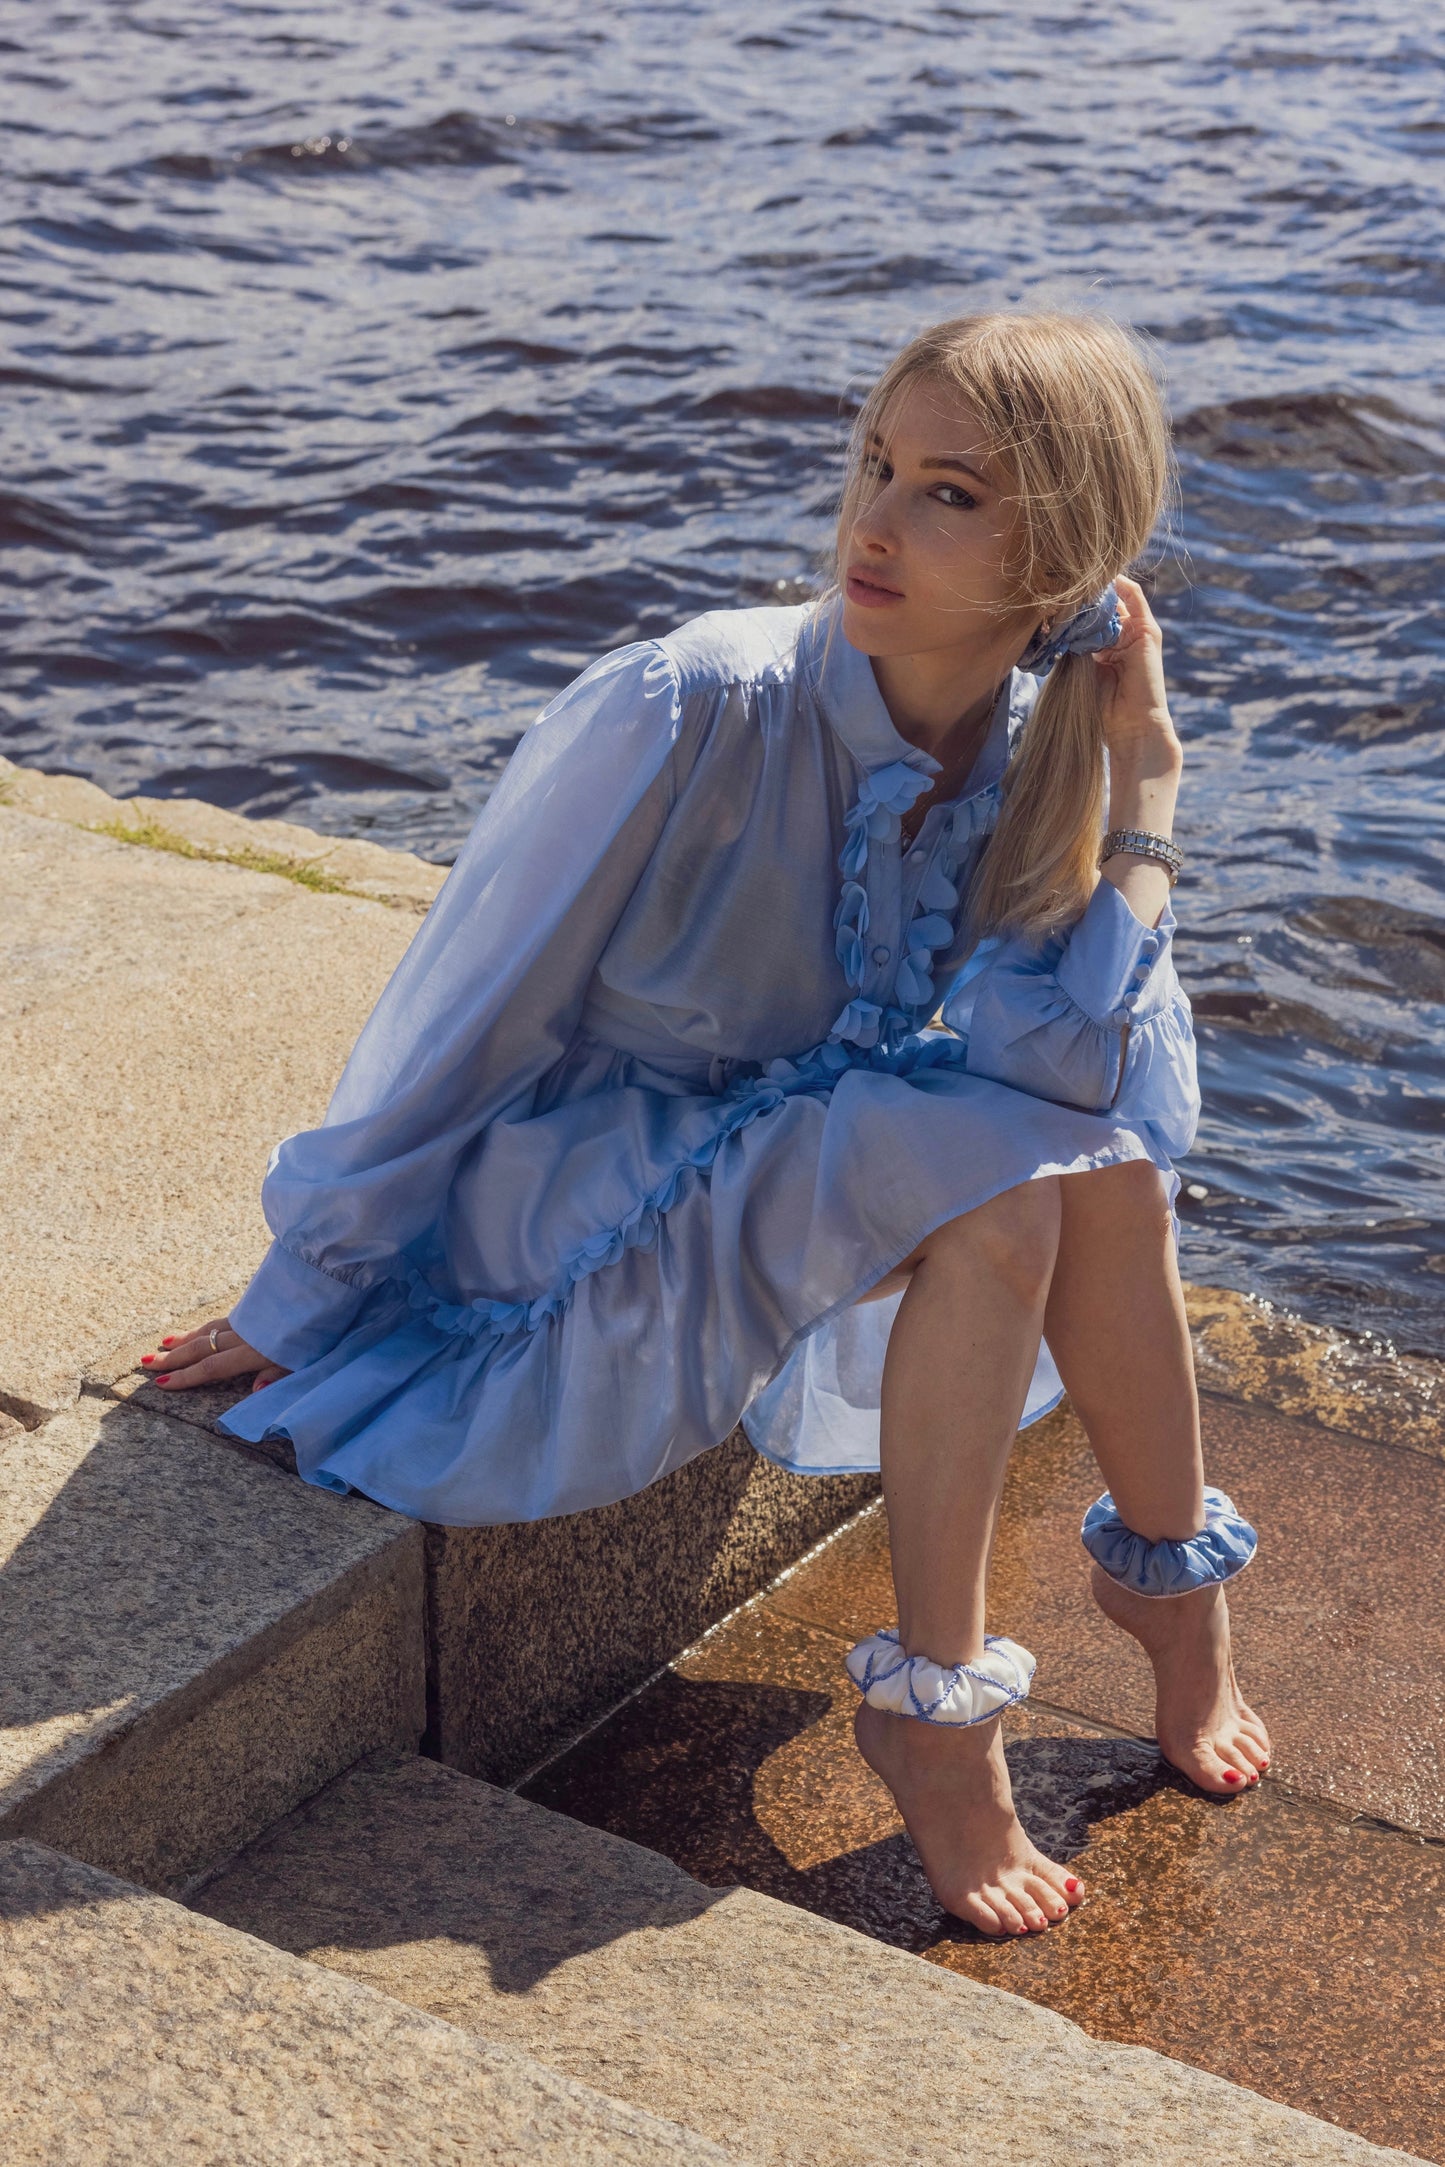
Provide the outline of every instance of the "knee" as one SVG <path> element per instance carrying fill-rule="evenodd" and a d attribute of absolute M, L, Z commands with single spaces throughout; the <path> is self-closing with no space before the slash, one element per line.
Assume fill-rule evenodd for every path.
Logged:
<path fill-rule="evenodd" d="M 973 1269 L 981 1267 L 1024 1302 L 1037 1304 L 1047 1295 L 1056 1262 L 1060 1235 L 1061 1203 L 1057 1177 L 1039 1177 L 1005 1191 L 975 1209 L 944 1224 L 926 1247 L 925 1253 L 949 1260 L 966 1256 Z"/>
<path fill-rule="evenodd" d="M 1063 1176 L 1060 1180 L 1068 1185 L 1062 1197 L 1065 1212 L 1072 1220 L 1082 1203 L 1092 1219 L 1102 1224 L 1112 1221 L 1132 1229 L 1143 1227 L 1173 1233 L 1166 1177 L 1159 1167 L 1149 1160 L 1130 1160 Z"/>

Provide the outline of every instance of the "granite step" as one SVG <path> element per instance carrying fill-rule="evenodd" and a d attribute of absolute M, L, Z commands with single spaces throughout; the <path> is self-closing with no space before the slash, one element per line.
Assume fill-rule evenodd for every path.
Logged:
<path fill-rule="evenodd" d="M 1052 2012 L 750 1890 L 708 1888 L 658 1855 L 418 1757 L 379 1756 L 339 1778 L 253 1845 L 191 1900 L 196 1910 L 441 2019 L 526 2052 L 568 2077 L 702 2132 L 729 2152 L 777 2167 L 945 2167 L 965 2158 L 978 2167 L 1124 2167 L 1146 2153 L 1154 2166 L 1358 2167 L 1406 2158 L 1150 2050 L 1102 2044 Z"/>
<path fill-rule="evenodd" d="M 353 1040 L 420 922 L 414 913 L 348 893 L 316 892 L 280 875 L 140 846 L 0 804 L 0 1187 L 5 1195 L 6 1239 L 0 1250 L 0 1403 L 29 1421 L 73 1402 L 83 1387 L 106 1386 L 176 1324 L 225 1313 L 246 1285 L 269 1242 L 258 1191 L 276 1139 L 320 1119 Z M 0 765 L 0 794 L 17 784 Z"/>
<path fill-rule="evenodd" d="M 360 1756 L 384 1745 L 415 1745 L 425 1719 L 422 1530 L 360 1499 L 334 1497 L 166 1416 L 88 1396 L 31 1432 L 14 1426 L 0 1438 L 0 1837 L 28 1835 L 160 1892 L 180 1891 Z"/>
<path fill-rule="evenodd" d="M 205 1432 L 247 1386 L 167 1394 L 136 1365 L 164 1334 L 228 1311 L 268 1246 L 259 1188 L 276 1139 L 319 1122 L 356 1036 L 446 873 L 399 853 L 173 801 L 115 800 L 83 780 L 0 765 L 0 1186 L 6 1201 L 6 1241 L 0 1245 L 0 1418 L 32 1425 L 88 1394 L 113 1394 Z M 761 1461 L 739 1429 L 723 1444 L 631 1499 L 591 1512 L 523 1526 L 430 1529 L 427 1541 L 431 1745 L 439 1755 L 491 1780 L 510 1781 L 585 1727 L 877 1493 L 876 1477 L 804 1479 Z"/>
<path fill-rule="evenodd" d="M 491 2042 L 279 1951 L 31 1841 L 0 1842 L 0 2051 L 7 2076 L 0 2097 L 0 2154 L 7 2162 L 116 2167 L 313 2167 L 405 2161 L 411 2167 L 728 2167 L 742 2157 L 540 2066 L 508 2044 Z"/>
<path fill-rule="evenodd" d="M 1206 1467 L 1260 1527 L 1259 1558 L 1230 1588 L 1242 1685 L 1270 1723 L 1275 1758 L 1263 1786 L 1233 1801 L 1202 1794 L 1158 1757 L 1147 1660 L 1096 1611 L 1077 1529 L 1100 1480 L 1078 1420 L 1065 1408 L 1024 1432 L 1012 1454 L 990 1574 L 990 1621 L 1018 1635 L 1039 1659 L 1030 1699 L 1003 1727 L 1014 1794 L 1028 1835 L 1086 1881 L 1089 1902 L 1060 1932 L 997 1942 L 941 1911 L 886 1790 L 858 1756 L 852 1735 L 857 1696 L 843 1665 L 850 1644 L 896 1618 L 886 1518 L 875 1508 L 675 1662 L 659 1679 L 523 1786 L 530 1800 L 653 1848 L 710 1886 L 743 1884 L 977 1980 L 1040 2002 L 1104 2040 L 1153 2049 L 1406 2153 L 1445 2161 L 1445 1846 L 1445 1707 L 1439 1685 L 1445 1622 L 1431 1529 L 1445 1509 L 1445 1472 L 1431 1457 L 1204 1396 Z"/>

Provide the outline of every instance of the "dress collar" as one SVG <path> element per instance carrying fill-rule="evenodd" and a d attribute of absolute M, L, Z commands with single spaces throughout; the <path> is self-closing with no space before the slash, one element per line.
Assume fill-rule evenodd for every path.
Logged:
<path fill-rule="evenodd" d="M 869 657 L 848 643 L 841 628 L 841 598 L 835 594 L 807 616 L 799 648 L 803 667 L 830 725 L 868 771 L 900 760 L 931 779 L 942 772 L 941 762 L 902 736 L 893 723 L 877 683 Z M 968 796 L 999 779 L 1006 765 L 1012 740 L 1028 711 L 1033 681 L 1015 669 L 1002 685 L 984 741 L 959 796 Z"/>

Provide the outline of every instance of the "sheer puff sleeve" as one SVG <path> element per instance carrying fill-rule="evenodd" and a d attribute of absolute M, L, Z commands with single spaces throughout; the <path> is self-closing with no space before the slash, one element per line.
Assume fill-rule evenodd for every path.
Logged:
<path fill-rule="evenodd" d="M 1156 929 L 1143 925 L 1114 883 L 1100 878 L 1087 907 L 1071 929 L 1041 939 L 1012 936 L 981 942 L 942 1005 L 942 1022 L 968 1040 L 967 1069 L 1037 1096 L 1150 1125 L 1170 1156 L 1183 1156 L 1194 1142 L 1200 1107 L 1191 1007 L 1173 969 L 1171 942 L 1177 924 L 1169 903 Z"/>
<path fill-rule="evenodd" d="M 435 1234 L 460 1156 L 502 1108 L 514 1105 L 569 1048 L 592 971 L 654 849 L 674 796 L 672 753 L 683 725 L 683 701 L 673 663 L 657 643 L 641 641 L 603 657 L 558 695 L 523 737 L 436 900 L 361 1033 L 320 1127 L 283 1140 L 273 1155 L 261 1196 L 273 1244 L 231 1318 L 233 1329 L 270 1360 L 293 1369 L 320 1358 L 349 1330 L 372 1291 L 396 1275 L 403 1252 L 421 1253 Z"/>

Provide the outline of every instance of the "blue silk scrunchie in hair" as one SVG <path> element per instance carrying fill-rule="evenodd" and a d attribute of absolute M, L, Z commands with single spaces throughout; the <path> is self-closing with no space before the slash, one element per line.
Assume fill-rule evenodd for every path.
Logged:
<path fill-rule="evenodd" d="M 1122 621 L 1117 590 L 1112 581 L 1104 592 L 1045 638 L 1041 632 L 1034 634 L 1017 667 L 1039 677 L 1046 675 L 1060 655 L 1098 652 L 1114 645 L 1121 635 Z"/>
<path fill-rule="evenodd" d="M 1185 1540 L 1150 1542 L 1126 1526 L 1107 1491 L 1086 1512 L 1080 1535 L 1085 1548 L 1111 1579 L 1140 1596 L 1154 1597 L 1185 1595 L 1199 1587 L 1228 1580 L 1244 1568 L 1254 1556 L 1258 1541 L 1256 1530 L 1237 1513 L 1230 1499 L 1220 1489 L 1205 1487 L 1206 1524 L 1203 1530 Z"/>

